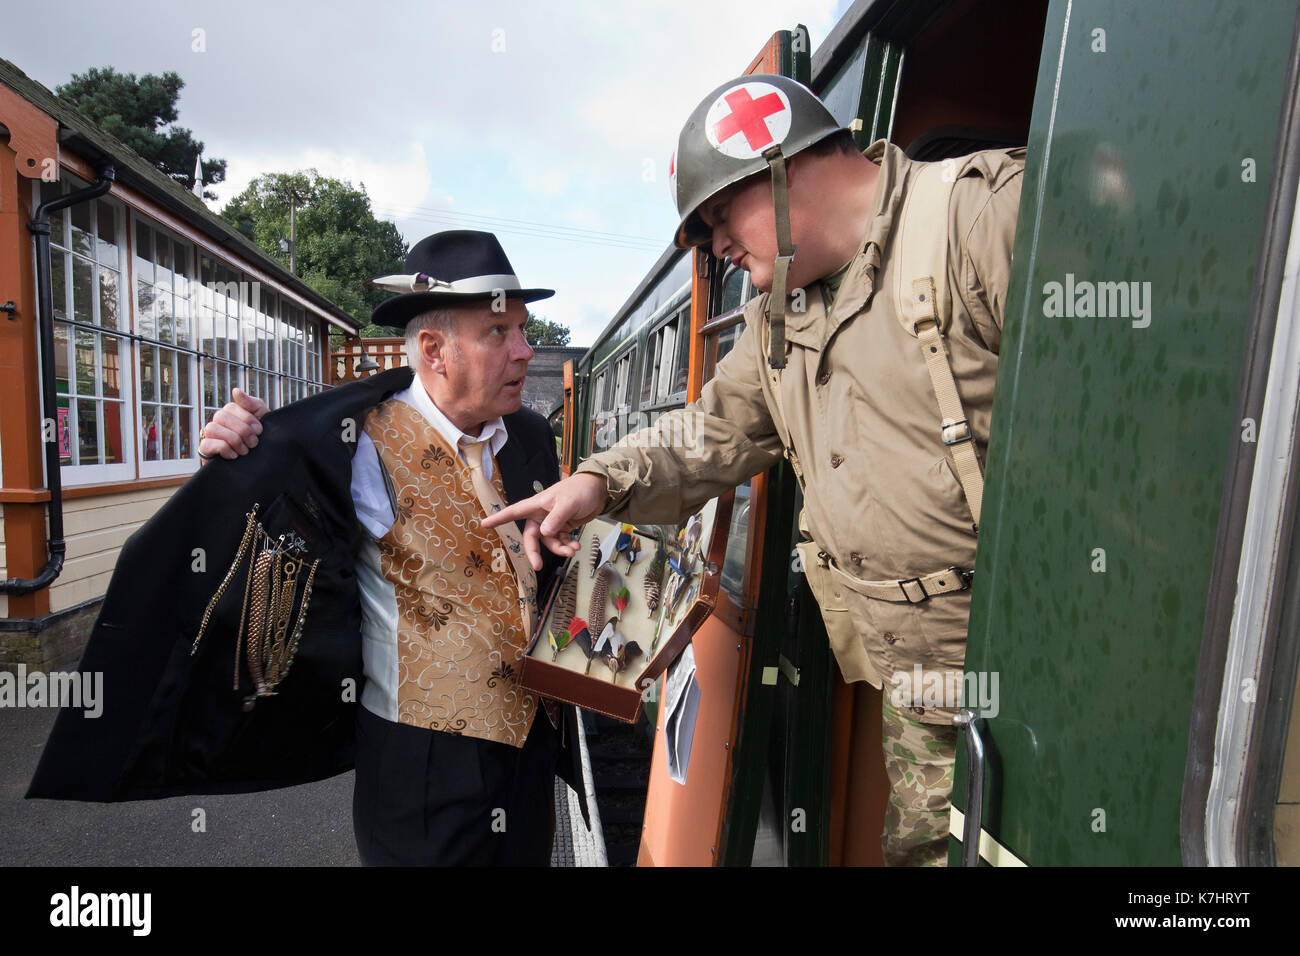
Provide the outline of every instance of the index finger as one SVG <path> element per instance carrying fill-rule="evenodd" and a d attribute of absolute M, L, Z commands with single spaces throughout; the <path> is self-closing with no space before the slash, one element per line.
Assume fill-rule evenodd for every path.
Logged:
<path fill-rule="evenodd" d="M 539 522 L 549 514 L 549 509 L 543 505 L 540 499 L 543 495 L 536 495 L 511 505 L 484 518 L 482 527 L 493 528 L 508 521 L 525 520 L 535 520 Z"/>
<path fill-rule="evenodd" d="M 269 409 L 265 402 L 259 398 L 249 394 L 236 387 L 232 389 L 231 395 L 233 402 L 254 415 L 258 418 L 262 417 Z"/>

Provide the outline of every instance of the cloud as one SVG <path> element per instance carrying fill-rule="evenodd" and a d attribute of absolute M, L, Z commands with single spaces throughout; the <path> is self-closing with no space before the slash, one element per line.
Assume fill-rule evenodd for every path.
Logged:
<path fill-rule="evenodd" d="M 350 182 L 359 188 L 363 184 L 375 210 L 384 210 L 380 218 L 400 219 L 408 216 L 419 207 L 431 205 L 451 206 L 449 196 L 431 197 L 432 178 L 424 146 L 420 143 L 409 143 L 405 159 L 385 162 L 368 157 L 309 148 L 290 154 L 232 155 L 228 160 L 226 181 L 211 188 L 219 196 L 221 205 L 244 190 L 255 176 L 271 172 L 284 172 L 314 168 L 322 175 Z"/>

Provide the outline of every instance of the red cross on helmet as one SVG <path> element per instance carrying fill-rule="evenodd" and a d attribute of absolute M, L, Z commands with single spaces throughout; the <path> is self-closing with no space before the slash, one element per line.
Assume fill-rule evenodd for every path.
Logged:
<path fill-rule="evenodd" d="M 842 129 L 819 99 L 803 85 L 783 75 L 756 74 L 734 79 L 717 88 L 702 100 L 683 127 L 672 163 L 670 182 L 681 219 L 674 239 L 681 248 L 708 243 L 711 233 L 696 213 L 703 203 L 728 186 L 766 169 L 776 149 L 787 158 Z"/>

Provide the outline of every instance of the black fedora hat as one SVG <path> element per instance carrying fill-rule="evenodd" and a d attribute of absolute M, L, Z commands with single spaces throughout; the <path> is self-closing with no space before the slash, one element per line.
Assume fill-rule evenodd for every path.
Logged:
<path fill-rule="evenodd" d="M 530 302 L 554 296 L 554 290 L 522 287 L 497 238 L 492 233 L 469 230 L 449 230 L 425 237 L 412 248 L 404 260 L 406 274 L 379 277 L 369 282 L 372 286 L 402 293 L 380 304 L 372 313 L 372 324 L 403 328 L 413 318 L 433 308 L 493 299 L 503 295 L 507 298 Z"/>

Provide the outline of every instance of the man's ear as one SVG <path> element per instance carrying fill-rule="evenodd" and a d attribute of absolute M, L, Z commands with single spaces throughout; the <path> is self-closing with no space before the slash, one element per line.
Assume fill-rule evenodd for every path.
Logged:
<path fill-rule="evenodd" d="M 446 374 L 446 368 L 450 345 L 445 334 L 441 329 L 422 329 L 418 334 L 419 351 L 427 367 L 436 374 Z"/>

